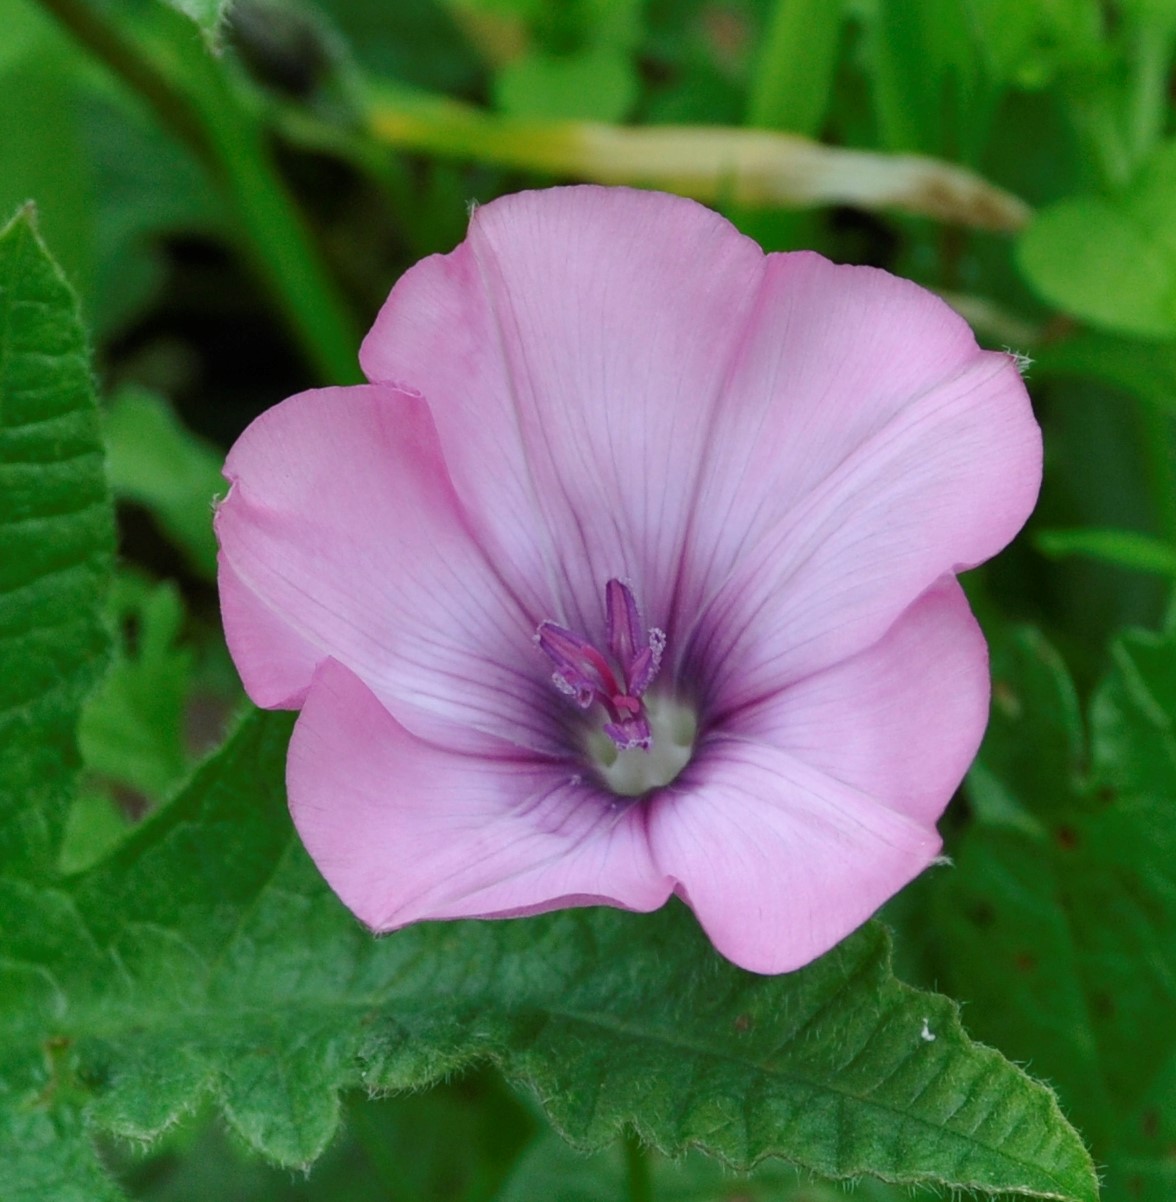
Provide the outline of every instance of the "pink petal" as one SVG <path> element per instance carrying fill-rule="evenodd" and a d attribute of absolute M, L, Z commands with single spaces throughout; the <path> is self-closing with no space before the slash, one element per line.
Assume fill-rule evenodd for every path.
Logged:
<path fill-rule="evenodd" d="M 989 678 L 987 647 L 961 587 L 951 578 L 941 581 L 909 608 L 885 636 L 864 652 L 794 684 L 738 720 L 735 728 L 744 736 L 788 751 L 802 762 L 865 793 L 884 806 L 926 824 L 935 824 L 964 776 L 980 744 L 988 718 Z"/>
<path fill-rule="evenodd" d="M 708 662 L 727 660 L 744 683 L 728 699 L 735 705 L 868 646 L 940 575 L 987 558 L 1012 538 L 1032 506 L 1040 476 L 1040 437 L 1011 357 L 979 351 L 967 325 L 933 294 L 871 268 L 837 267 L 810 253 L 768 256 L 713 213 L 678 197 L 582 186 L 509 196 L 477 210 L 463 246 L 417 265 L 399 282 L 362 349 L 361 360 L 372 379 L 409 379 L 428 396 L 453 479 L 495 560 L 514 579 L 545 582 L 553 620 L 600 639 L 599 590 L 608 578 L 630 579 L 648 621 L 668 630 L 671 657 L 682 657 L 695 617 L 709 607 L 704 637 L 722 628 Z M 756 656 L 732 655 L 733 630 L 767 651 L 759 680 L 746 670 Z M 786 622 L 785 648 L 770 642 Z M 787 587 L 788 605 L 772 600 Z"/>
<path fill-rule="evenodd" d="M 290 623 L 280 612 L 270 609 L 263 598 L 243 584 L 223 550 L 218 553 L 218 583 L 223 624 L 230 652 L 250 698 L 264 708 L 295 709 L 300 707 L 322 652 Z M 223 520 L 218 519 L 218 526 L 223 527 Z"/>
<path fill-rule="evenodd" d="M 850 785 L 809 766 L 786 751 L 759 743 L 728 738 L 710 742 L 680 790 L 666 789 L 652 800 L 648 829 L 657 867 L 680 882 L 677 891 L 686 899 L 718 951 L 740 966 L 760 974 L 796 970 L 826 951 L 867 919 L 878 907 L 929 864 L 941 846 L 933 828 L 893 811 Z"/>
<path fill-rule="evenodd" d="M 796 683 L 738 719 L 720 740 L 704 744 L 680 791 L 668 790 L 653 801 L 650 828 L 657 863 L 676 879 L 719 951 L 754 972 L 780 972 L 805 964 L 846 936 L 929 863 L 941 846 L 933 828 L 974 756 L 985 727 L 989 691 L 986 646 L 958 583 L 945 578 L 919 599 L 877 643 L 850 659 Z"/>
<path fill-rule="evenodd" d="M 836 267 L 811 254 L 773 256 L 761 304 L 728 392 L 729 410 L 744 434 L 719 441 L 698 500 L 699 520 L 688 573 L 697 620 L 691 670 L 713 681 L 717 711 L 728 713 L 868 647 L 939 577 L 979 563 L 1001 549 L 1023 524 L 1036 499 L 1041 473 L 1041 437 L 1012 357 L 978 350 L 965 324 L 937 299 L 907 282 L 868 268 Z"/>
<path fill-rule="evenodd" d="M 537 620 L 490 566 L 469 534 L 447 476 L 428 411 L 421 398 L 385 386 L 312 391 L 291 398 L 260 416 L 234 446 L 224 469 L 233 486 L 216 514 L 222 557 L 222 604 L 228 640 L 248 692 L 261 706 L 297 705 L 320 661 L 331 656 L 355 671 L 406 723 L 452 745 L 466 745 L 482 732 L 549 749 L 557 732 L 545 711 L 550 701 L 545 665 L 530 643 Z"/>
<path fill-rule="evenodd" d="M 717 433 L 713 420 L 731 357 L 750 314 L 763 270 L 763 252 L 720 217 L 690 200 L 620 188 L 576 187 L 509 195 L 475 211 L 467 240 L 450 255 L 426 258 L 398 282 L 360 353 L 371 380 L 408 380 L 429 399 L 454 484 L 499 562 L 516 578 L 548 582 L 556 611 L 544 615 L 597 641 L 602 637 L 600 593 L 609 578 L 630 579 L 648 624 L 663 626 L 692 518 L 691 500 L 700 468 Z"/>
<path fill-rule="evenodd" d="M 390 930 L 421 919 L 515 916 L 575 905 L 604 904 L 640 911 L 654 910 L 668 898 L 672 884 L 653 866 L 641 807 L 625 806 L 574 777 L 568 764 L 505 753 L 499 758 L 448 751 L 417 738 L 397 722 L 353 673 L 329 659 L 315 676 L 290 744 L 287 781 L 292 816 L 305 846 L 331 887 L 360 919 L 375 930 Z"/>

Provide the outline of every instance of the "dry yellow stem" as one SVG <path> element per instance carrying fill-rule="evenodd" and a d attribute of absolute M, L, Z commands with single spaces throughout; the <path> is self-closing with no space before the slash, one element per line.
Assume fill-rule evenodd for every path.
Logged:
<path fill-rule="evenodd" d="M 752 207 L 801 207 L 844 204 L 866 209 L 889 208 L 950 223 L 1011 232 L 1023 228 L 1031 213 L 1024 201 L 966 169 L 920 155 L 893 155 L 832 147 L 799 136 L 750 129 L 692 126 L 620 127 L 597 123 L 515 121 L 451 101 L 403 99 L 380 98 L 369 110 L 371 134 L 387 145 L 508 166 L 583 181 L 658 187 L 703 200 Z"/>

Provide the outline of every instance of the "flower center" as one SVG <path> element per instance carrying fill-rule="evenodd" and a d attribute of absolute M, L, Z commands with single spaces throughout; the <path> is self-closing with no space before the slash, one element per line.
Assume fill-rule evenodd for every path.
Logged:
<path fill-rule="evenodd" d="M 690 759 L 695 731 L 695 718 L 688 708 L 667 698 L 646 697 L 646 691 L 658 672 L 667 637 L 658 627 L 644 631 L 632 589 L 617 579 L 608 580 L 605 590 L 607 656 L 582 635 L 548 620 L 539 624 L 535 641 L 554 665 L 553 684 L 585 711 L 598 707 L 606 720 L 587 736 L 586 749 L 612 791 L 634 797 L 673 780 Z"/>

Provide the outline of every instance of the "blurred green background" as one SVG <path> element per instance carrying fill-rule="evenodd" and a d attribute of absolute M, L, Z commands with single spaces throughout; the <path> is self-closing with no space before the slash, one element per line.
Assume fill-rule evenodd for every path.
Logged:
<path fill-rule="evenodd" d="M 399 274 L 424 254 L 449 250 L 462 238 L 470 202 L 560 181 L 594 180 L 679 190 L 712 204 L 769 250 L 812 247 L 838 261 L 877 264 L 939 291 L 972 322 L 982 343 L 1028 356 L 1027 378 L 1047 437 L 1042 503 L 1019 543 L 968 583 L 990 636 L 1031 620 L 1063 651 L 1083 699 L 1106 668 L 1112 636 L 1127 626 L 1165 627 L 1176 577 L 1176 144 L 1171 137 L 1176 4 L 1167 0 L 313 0 L 42 0 L 0 0 L 0 212 L 34 199 L 43 233 L 78 290 L 93 337 L 120 520 L 121 560 L 109 618 L 119 635 L 115 664 L 82 721 L 86 782 L 70 828 L 66 867 L 91 864 L 168 796 L 195 760 L 218 741 L 241 696 L 219 632 L 210 515 L 224 449 L 254 416 L 292 391 L 357 379 L 357 341 Z M 139 1197 L 155 1199 L 606 1199 L 624 1166 L 607 1158 L 583 1170 L 584 1186 L 531 1112 L 486 1072 L 420 1097 L 350 1104 L 346 1138 L 305 1181 L 255 1164 L 198 1116 L 151 1152 L 108 1151 Z M 665 1197 L 824 1199 L 825 1188 L 780 1174 L 737 1185 L 691 1162 L 661 1184 Z M 911 980 L 933 973 L 911 953 Z"/>

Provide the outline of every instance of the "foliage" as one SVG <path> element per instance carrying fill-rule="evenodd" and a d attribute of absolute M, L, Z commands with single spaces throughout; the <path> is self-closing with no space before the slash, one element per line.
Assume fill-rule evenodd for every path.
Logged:
<path fill-rule="evenodd" d="M 976 771 L 977 819 L 958 848 L 960 872 L 938 881 L 936 929 L 944 973 L 954 993 L 970 1000 L 969 1021 L 973 1029 L 1019 1058 L 1032 1056 L 1035 1072 L 1053 1082 L 1107 1169 L 1108 1197 L 1171 1198 L 1176 1176 L 1170 1155 L 1176 1035 L 1168 1019 L 1176 1002 L 1171 974 L 1176 926 L 1176 733 L 1173 728 L 1176 639 L 1133 633 L 1115 645 L 1113 671 L 1092 699 L 1088 736 L 1080 720 L 1072 683 L 1053 650 L 1031 631 L 1011 637 L 996 659 L 994 724 Z"/>

